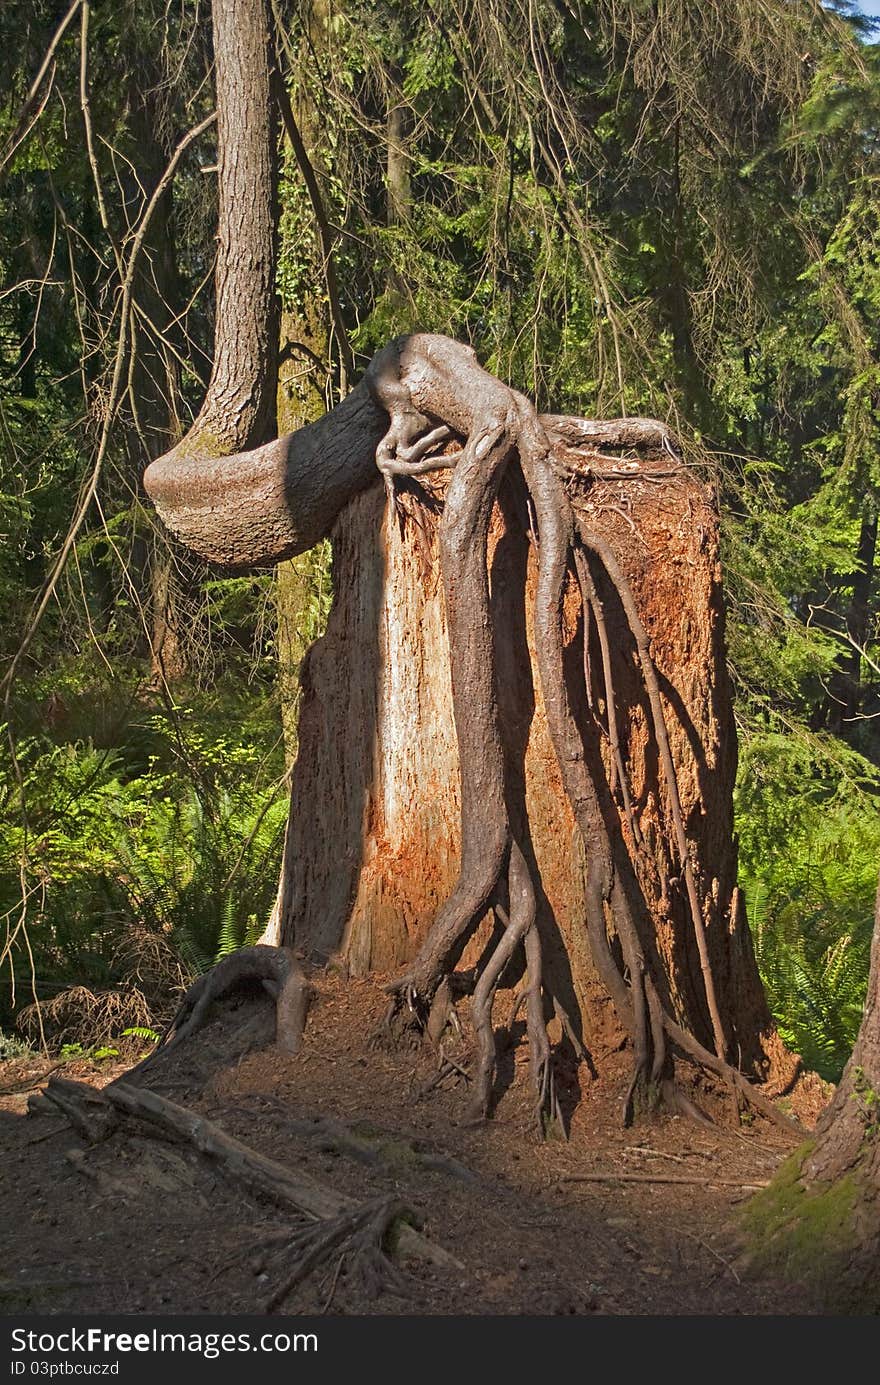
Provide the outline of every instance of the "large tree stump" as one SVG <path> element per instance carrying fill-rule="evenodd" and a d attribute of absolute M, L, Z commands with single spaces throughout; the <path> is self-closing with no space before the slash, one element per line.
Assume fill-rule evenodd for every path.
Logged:
<path fill-rule="evenodd" d="M 285 859 L 287 876 L 281 937 L 322 961 L 336 954 L 357 974 L 394 971 L 412 959 L 459 874 L 461 805 L 448 650 L 437 550 L 438 487 L 424 500 L 408 495 L 403 533 L 378 484 L 347 505 L 332 531 L 335 597 L 326 632 L 307 658 Z M 591 486 L 583 508 L 607 535 L 636 594 L 659 670 L 683 808 L 699 876 L 706 927 L 730 1035 L 749 1066 L 779 1052 L 757 974 L 736 881 L 732 812 L 736 743 L 725 658 L 717 515 L 709 488 L 687 472 L 676 482 L 602 482 Z M 620 1037 L 619 1026 L 592 960 L 584 923 L 585 853 L 550 740 L 535 663 L 533 621 L 536 558 L 510 486 L 503 488 L 493 515 L 491 573 L 498 643 L 498 698 L 511 772 L 521 782 L 541 888 L 538 914 L 550 988 L 581 1021 L 586 1046 L 601 1050 Z M 607 619 L 618 668 L 618 731 L 630 774 L 633 815 L 644 842 L 633 854 L 649 932 L 670 978 L 670 998 L 677 1018 L 710 1044 L 711 1032 L 646 701 L 623 613 L 605 591 Z M 573 584 L 566 601 L 566 665 L 573 702 L 583 720 L 606 722 L 601 656 L 595 631 L 588 642 L 593 712 L 583 692 L 583 621 Z M 612 806 L 620 832 L 631 837 L 620 795 Z M 612 773 L 607 738 L 602 745 L 604 777 Z M 464 962 L 485 944 L 486 924 Z"/>
<path fill-rule="evenodd" d="M 473 352 L 442 337 L 402 337 L 376 357 L 358 391 L 328 417 L 247 455 L 192 463 L 179 450 L 149 467 L 145 482 L 164 519 L 203 556 L 245 567 L 295 554 L 328 530 L 333 536 L 335 599 L 327 633 L 306 659 L 298 757 L 274 942 L 324 960 L 335 955 L 355 971 L 394 971 L 391 1018 L 407 1010 L 435 1039 L 442 1031 L 451 973 L 465 974 L 477 1036 L 476 1115 L 488 1109 L 494 1063 L 491 1016 L 495 992 L 523 972 L 533 1078 L 544 1114 L 553 1114 L 552 1071 L 544 1021 L 555 1005 L 596 1052 L 631 1039 L 635 1072 L 626 1107 L 673 1094 L 671 1048 L 711 1067 L 748 1096 L 742 1075 L 792 1077 L 767 1011 L 738 894 L 731 810 L 736 748 L 725 663 L 717 520 L 711 493 L 680 458 L 667 428 L 653 420 L 590 421 L 537 415 L 530 402 L 480 369 Z"/>

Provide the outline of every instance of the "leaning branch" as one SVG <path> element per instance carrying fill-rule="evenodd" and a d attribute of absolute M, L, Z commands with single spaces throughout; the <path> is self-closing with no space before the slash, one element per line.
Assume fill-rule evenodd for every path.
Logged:
<path fill-rule="evenodd" d="M 95 460 L 62 546 L 30 617 L 28 627 L 0 684 L 4 692 L 4 705 L 7 709 L 15 676 L 51 601 L 97 491 L 117 411 L 123 395 L 123 377 L 130 332 L 130 322 L 136 269 L 150 221 L 161 198 L 175 174 L 181 158 L 189 147 L 217 118 L 213 112 L 183 137 L 174 152 L 144 212 L 138 231 L 133 240 L 122 284 L 119 333 L 111 383 Z"/>
<path fill-rule="evenodd" d="M 47 73 L 53 64 L 55 54 L 68 27 L 82 4 L 82 0 L 74 0 L 56 29 L 49 44 L 39 69 L 32 82 L 18 119 L 0 157 L 0 174 L 3 173 L 20 145 L 30 132 L 35 122 L 32 118 Z M 37 120 L 45 107 L 45 100 L 34 118 Z"/>

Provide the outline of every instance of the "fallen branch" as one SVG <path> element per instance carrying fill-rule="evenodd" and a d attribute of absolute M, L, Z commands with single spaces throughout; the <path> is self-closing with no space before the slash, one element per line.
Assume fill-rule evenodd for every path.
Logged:
<path fill-rule="evenodd" d="M 704 1177 L 672 1174 L 606 1173 L 599 1172 L 564 1176 L 560 1181 L 565 1182 L 633 1183 L 652 1184 L 673 1184 L 689 1186 L 727 1186 L 739 1188 L 763 1188 L 769 1186 L 769 1180 L 732 1179 L 721 1177 Z"/>

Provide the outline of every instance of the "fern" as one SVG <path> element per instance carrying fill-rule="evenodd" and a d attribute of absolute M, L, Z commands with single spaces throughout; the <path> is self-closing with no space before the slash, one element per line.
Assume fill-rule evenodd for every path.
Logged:
<path fill-rule="evenodd" d="M 244 930 L 241 926 L 236 915 L 234 895 L 230 892 L 227 896 L 224 906 L 217 948 L 214 961 L 217 962 L 242 946 L 244 939 Z"/>
<path fill-rule="evenodd" d="M 753 738 L 743 756 L 737 798 L 741 872 L 757 960 L 772 1011 L 784 1040 L 826 1079 L 838 1080 L 858 1033 L 867 981 L 874 898 L 880 855 L 880 817 L 872 768 L 852 751 L 835 749 L 833 760 L 822 738 L 765 736 Z"/>
<path fill-rule="evenodd" d="M 803 941 L 792 941 L 776 936 L 764 925 L 755 929 L 756 952 L 771 1007 L 778 1021 L 781 1035 L 787 1044 L 801 1054 L 806 1064 L 828 1080 L 837 1081 L 851 1052 L 859 1028 L 867 981 L 869 940 L 855 941 L 845 934 L 815 959 L 808 955 Z"/>

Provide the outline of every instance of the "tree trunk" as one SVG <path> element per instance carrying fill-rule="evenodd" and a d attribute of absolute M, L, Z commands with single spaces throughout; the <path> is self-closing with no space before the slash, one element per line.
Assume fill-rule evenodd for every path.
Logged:
<path fill-rule="evenodd" d="M 324 558 L 323 550 L 317 548 L 278 563 L 274 583 L 278 683 L 286 761 L 291 766 L 297 752 L 300 694 L 300 669 L 306 652 L 310 602 L 315 598 L 318 573 Z M 323 375 L 316 362 L 327 359 L 327 332 L 322 302 L 316 296 L 281 314 L 281 344 L 278 387 L 278 425 L 283 432 L 291 432 L 319 418 L 324 412 L 329 369 Z"/>
<path fill-rule="evenodd" d="M 133 488 L 146 459 L 153 459 L 165 453 L 181 435 L 181 373 L 177 354 L 184 344 L 175 323 L 181 304 L 174 237 L 173 187 L 170 183 L 152 211 L 133 283 L 132 352 L 128 409 L 123 413 Z M 166 169 L 174 144 L 162 106 L 163 74 L 154 55 L 138 50 L 132 39 L 132 51 L 128 51 L 128 134 L 137 155 L 137 176 L 133 166 L 124 170 L 125 216 L 128 226 L 137 226 Z M 145 632 L 154 677 L 172 681 L 185 672 L 186 658 L 178 614 L 179 576 L 183 556 L 154 525 L 152 531 L 137 539 L 131 565 L 145 615 Z"/>
<path fill-rule="evenodd" d="M 336 599 L 327 634 L 306 659 L 298 757 L 275 929 L 263 941 L 341 957 L 353 970 L 404 968 L 390 984 L 394 1017 L 406 1012 L 436 1037 L 442 1032 L 454 987 L 470 989 L 478 1046 L 475 1115 L 488 1111 L 494 1066 L 491 1015 L 496 990 L 523 966 L 533 1080 L 543 1118 L 556 1115 L 545 1013 L 551 1004 L 599 1051 L 629 1035 L 634 1058 L 627 1112 L 660 1096 L 682 1101 L 672 1081 L 671 1047 L 717 1072 L 758 1105 L 741 1070 L 762 1076 L 786 1063 L 765 1005 L 735 882 L 731 800 L 736 745 L 725 668 L 716 516 L 708 494 L 678 462 L 669 430 L 652 419 L 599 422 L 537 415 L 530 402 L 480 369 L 471 350 L 440 336 L 400 337 L 373 360 L 364 383 L 331 414 L 289 437 L 237 457 L 182 467 L 168 457 L 150 466 L 144 482 L 168 524 L 206 557 L 255 566 L 300 552 L 333 527 Z M 451 469 L 449 486 L 416 478 Z M 377 468 L 385 477 L 385 500 L 373 481 Z"/>
<path fill-rule="evenodd" d="M 387 114 L 386 219 L 389 227 L 405 225 L 409 219 L 411 190 L 409 160 L 406 145 L 410 132 L 410 111 L 408 106 L 399 103 L 391 105 Z M 400 74 L 396 70 L 391 74 L 396 82 Z"/>
<path fill-rule="evenodd" d="M 281 317 L 277 415 L 279 432 L 290 433 L 323 416 L 332 387 L 332 372 L 330 347 L 331 321 L 322 287 L 327 273 L 313 211 L 312 225 L 302 229 L 296 252 L 308 264 L 308 273 L 300 276 L 301 292 L 295 300 L 285 304 Z M 286 761 L 291 766 L 297 751 L 300 695 L 300 668 L 308 646 L 309 608 L 315 597 L 326 555 L 323 548 L 300 554 L 277 565 L 275 581 L 276 630 L 279 690 Z M 309 4 L 306 14 L 307 33 L 291 83 L 291 110 L 320 194 L 325 194 L 325 179 L 320 157 L 319 119 L 302 73 L 318 53 L 326 58 L 330 13 L 324 0 Z M 296 169 L 296 149 L 291 145 L 289 131 L 285 139 L 285 164 L 303 186 L 302 168 Z"/>
<path fill-rule="evenodd" d="M 852 577 L 852 596 L 844 618 L 844 632 L 851 645 L 841 656 L 839 670 L 829 679 L 827 699 L 820 709 L 821 722 L 835 735 L 857 741 L 865 690 L 862 675 L 863 652 L 869 640 L 871 623 L 871 595 L 874 583 L 878 529 L 878 516 L 875 503 L 869 498 L 862 513 L 856 559 L 856 569 Z"/>
<path fill-rule="evenodd" d="M 878 884 L 867 994 L 862 1022 L 855 1046 L 833 1099 L 820 1116 L 813 1139 L 786 1162 L 767 1190 L 756 1196 L 747 1212 L 750 1260 L 756 1267 L 806 1282 L 815 1292 L 823 1310 L 847 1314 L 880 1312 L 880 888 Z"/>
<path fill-rule="evenodd" d="M 875 1232 L 880 1236 L 880 889 L 878 885 L 867 994 L 862 1022 L 854 1049 L 833 1099 L 822 1115 L 816 1127 L 816 1141 L 803 1166 L 803 1176 L 809 1184 L 831 1183 L 856 1171 L 874 1203 Z"/>
<path fill-rule="evenodd" d="M 197 419 L 170 456 L 182 464 L 228 453 L 260 444 L 275 432 L 278 340 L 278 307 L 275 293 L 277 168 L 274 107 L 270 97 L 271 42 L 266 0 L 213 0 L 212 8 L 218 119 L 218 168 L 219 226 L 216 272 L 215 350 L 207 394 Z"/>
<path fill-rule="evenodd" d="M 264 943 L 342 959 L 353 971 L 392 970 L 388 1027 L 413 1026 L 440 1040 L 458 995 L 469 993 L 475 1045 L 472 1115 L 488 1115 L 496 1067 L 492 1014 L 496 991 L 522 973 L 535 1109 L 542 1128 L 560 1117 L 547 1024 L 551 1010 L 598 1055 L 628 1037 L 633 1057 L 625 1115 L 663 1099 L 688 1109 L 674 1078 L 673 1052 L 723 1075 L 732 1090 L 775 1115 L 742 1074 L 778 1078 L 786 1063 L 767 1011 L 736 886 L 731 800 L 736 748 L 725 667 L 716 515 L 709 497 L 680 461 L 673 436 L 656 420 L 593 421 L 538 415 L 528 399 L 481 369 L 471 348 L 425 333 L 398 338 L 372 360 L 364 380 L 333 412 L 285 437 L 243 453 L 267 427 L 266 381 L 274 378 L 271 264 L 271 130 L 264 0 L 214 0 L 221 152 L 217 338 L 208 398 L 187 439 L 147 469 L 144 485 L 172 532 L 210 561 L 250 570 L 295 556 L 332 533 L 336 599 L 328 631 L 306 660 L 299 748 L 278 903 Z M 276 87 L 292 141 L 302 141 L 283 91 Z M 217 455 L 227 438 L 237 455 Z"/>

